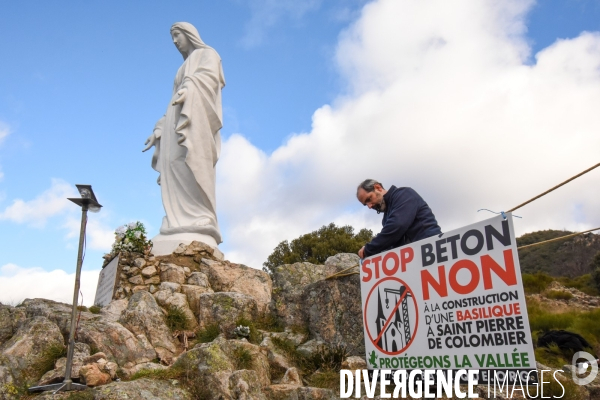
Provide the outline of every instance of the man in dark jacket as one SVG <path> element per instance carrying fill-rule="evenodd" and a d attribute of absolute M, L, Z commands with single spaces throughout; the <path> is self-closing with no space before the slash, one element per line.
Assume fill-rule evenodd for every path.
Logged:
<path fill-rule="evenodd" d="M 441 230 L 430 208 L 418 193 L 411 188 L 405 187 L 398 188 L 391 186 L 389 190 L 385 190 L 377 180 L 367 179 L 357 187 L 357 198 L 364 205 L 384 214 L 382 222 L 383 227 L 380 233 L 358 251 L 358 255 L 362 259 L 381 252 L 417 241 L 434 235 L 441 234 Z"/>

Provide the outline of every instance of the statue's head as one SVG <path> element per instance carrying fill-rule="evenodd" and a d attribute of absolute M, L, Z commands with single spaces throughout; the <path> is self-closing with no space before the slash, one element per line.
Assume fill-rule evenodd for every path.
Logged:
<path fill-rule="evenodd" d="M 172 25 L 170 31 L 175 45 L 182 55 L 185 60 L 193 50 L 206 46 L 202 40 L 196 28 L 188 22 L 179 22 Z"/>

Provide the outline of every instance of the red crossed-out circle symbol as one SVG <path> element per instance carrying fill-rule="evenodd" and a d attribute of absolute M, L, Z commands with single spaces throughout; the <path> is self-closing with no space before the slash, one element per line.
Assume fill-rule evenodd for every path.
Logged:
<path fill-rule="evenodd" d="M 408 285 L 403 281 L 395 277 L 386 277 L 377 282 L 371 289 L 367 296 L 363 312 L 363 317 L 364 323 L 369 339 L 376 348 L 383 353 L 389 355 L 396 355 L 405 351 L 413 342 L 418 328 L 418 321 L 419 317 L 417 304 L 415 295 Z M 414 328 L 410 337 L 410 338 L 402 348 L 396 351 L 391 351 L 383 349 L 378 343 L 382 338 L 391 323 L 398 309 L 405 300 L 407 296 L 411 298 L 414 308 Z M 378 335 L 372 335 L 368 324 L 374 320 L 373 315 L 370 315 L 371 321 L 367 320 L 367 312 L 369 309 L 370 300 L 376 302 L 380 300 L 376 297 L 378 296 L 371 297 L 376 288 L 381 288 L 385 286 L 381 284 L 385 282 L 387 287 L 391 282 L 386 281 L 394 281 L 394 283 L 400 283 L 394 287 L 404 287 L 405 289 L 394 305 Z M 411 304 L 408 300 L 405 304 Z"/>

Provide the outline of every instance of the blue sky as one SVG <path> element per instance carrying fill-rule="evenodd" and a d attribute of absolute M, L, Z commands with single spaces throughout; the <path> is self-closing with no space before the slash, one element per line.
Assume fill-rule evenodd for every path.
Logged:
<path fill-rule="evenodd" d="M 599 95 L 598 77 L 600 2 L 591 0 L 509 1 L 498 7 L 494 2 L 457 2 L 451 6 L 437 2 L 331 0 L 321 1 L 227 0 L 223 1 L 135 2 L 2 2 L 0 18 L 0 284 L 11 288 L 0 301 L 17 301 L 31 296 L 22 277 L 37 276 L 41 285 L 50 286 L 47 296 L 64 290 L 48 276 L 67 281 L 75 268 L 79 208 L 63 198 L 74 194 L 74 183 L 91 184 L 104 209 L 90 216 L 90 234 L 84 267 L 93 282 L 116 227 L 130 221 L 143 220 L 152 236 L 157 233 L 163 212 L 155 171 L 150 168 L 150 154 L 140 151 L 169 100 L 174 74 L 183 60 L 171 42 L 169 26 L 176 21 L 188 21 L 197 27 L 204 41 L 221 54 L 227 85 L 223 92 L 224 122 L 224 154 L 218 165 L 218 208 L 225 242 L 220 246 L 229 259 L 259 268 L 273 246 L 332 221 L 377 229 L 379 218 L 364 211 L 353 197 L 354 185 L 367 176 L 384 177 L 390 184 L 413 186 L 426 197 L 445 230 L 472 222 L 477 208 L 506 209 L 599 161 L 598 124 L 592 105 Z M 598 226 L 596 173 L 545 201 L 517 228 L 521 233 L 537 229 L 580 229 Z M 512 190 L 488 189 L 481 182 L 502 181 Z M 447 48 L 423 50 L 422 43 L 432 38 Z M 493 159 L 487 177 L 476 162 Z M 366 150 L 384 145 L 397 153 L 372 153 Z M 492 152 L 486 158 L 469 157 L 481 149 Z M 503 170 L 501 157 L 513 167 Z M 511 139 L 501 147 L 490 145 Z"/>

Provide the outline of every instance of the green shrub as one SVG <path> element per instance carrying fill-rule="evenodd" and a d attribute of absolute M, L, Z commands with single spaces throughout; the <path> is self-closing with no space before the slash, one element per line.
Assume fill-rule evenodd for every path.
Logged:
<path fill-rule="evenodd" d="M 576 317 L 576 312 L 562 313 L 551 313 L 540 308 L 539 304 L 532 306 L 528 306 L 528 310 L 530 326 L 532 332 L 539 331 L 547 332 L 547 331 L 555 329 L 557 330 L 569 328 L 573 323 Z"/>
<path fill-rule="evenodd" d="M 246 369 L 252 369 L 253 365 L 253 357 L 250 351 L 243 347 L 244 346 L 240 346 L 235 349 L 233 353 L 234 357 L 234 362 L 237 370 Z"/>
<path fill-rule="evenodd" d="M 62 357 L 66 357 L 67 353 L 67 347 L 62 344 L 53 344 L 43 350 L 34 368 L 34 372 L 39 378 L 46 372 L 54 369 L 56 361 Z"/>
<path fill-rule="evenodd" d="M 556 279 L 542 272 L 537 272 L 536 274 L 522 273 L 522 279 L 524 290 L 526 294 L 533 294 L 540 293 L 546 290 L 550 283 Z"/>
<path fill-rule="evenodd" d="M 83 306 L 77 306 L 77 310 L 79 311 L 86 312 L 88 311 L 88 308 L 87 307 L 82 305 Z"/>
<path fill-rule="evenodd" d="M 89 308 L 89 312 L 93 313 L 94 314 L 99 314 L 101 310 L 102 307 L 98 305 L 94 305 Z"/>
<path fill-rule="evenodd" d="M 573 295 L 569 292 L 562 290 L 551 290 L 546 292 L 545 293 L 545 297 L 549 299 L 560 300 L 567 300 L 567 301 L 573 298 Z"/>
<path fill-rule="evenodd" d="M 189 320 L 186 314 L 182 308 L 174 306 L 170 306 L 167 310 L 166 323 L 169 328 L 173 331 L 180 331 L 187 330 L 190 324 Z"/>
<path fill-rule="evenodd" d="M 568 288 L 574 288 L 589 295 L 596 296 L 600 295 L 600 291 L 596 288 L 594 280 L 591 274 L 585 274 L 575 278 L 561 277 L 555 279 L 564 286 Z"/>
<path fill-rule="evenodd" d="M 215 324 L 210 324 L 206 325 L 203 329 L 200 329 L 197 333 L 197 341 L 200 343 L 206 343 L 211 342 L 219 336 L 220 332 L 220 328 L 218 324 L 214 323 Z"/>
<path fill-rule="evenodd" d="M 333 256 L 339 253 L 356 253 L 362 246 L 373 238 L 373 231 L 364 228 L 355 234 L 353 227 L 348 225 L 339 227 L 332 223 L 312 232 L 301 236 L 289 242 L 286 240 L 279 243 L 263 264 L 264 266 L 263 270 L 272 274 L 277 267 L 284 264 L 290 264 L 298 262 L 309 262 L 315 264 L 322 264 L 326 261 L 328 257 Z"/>

